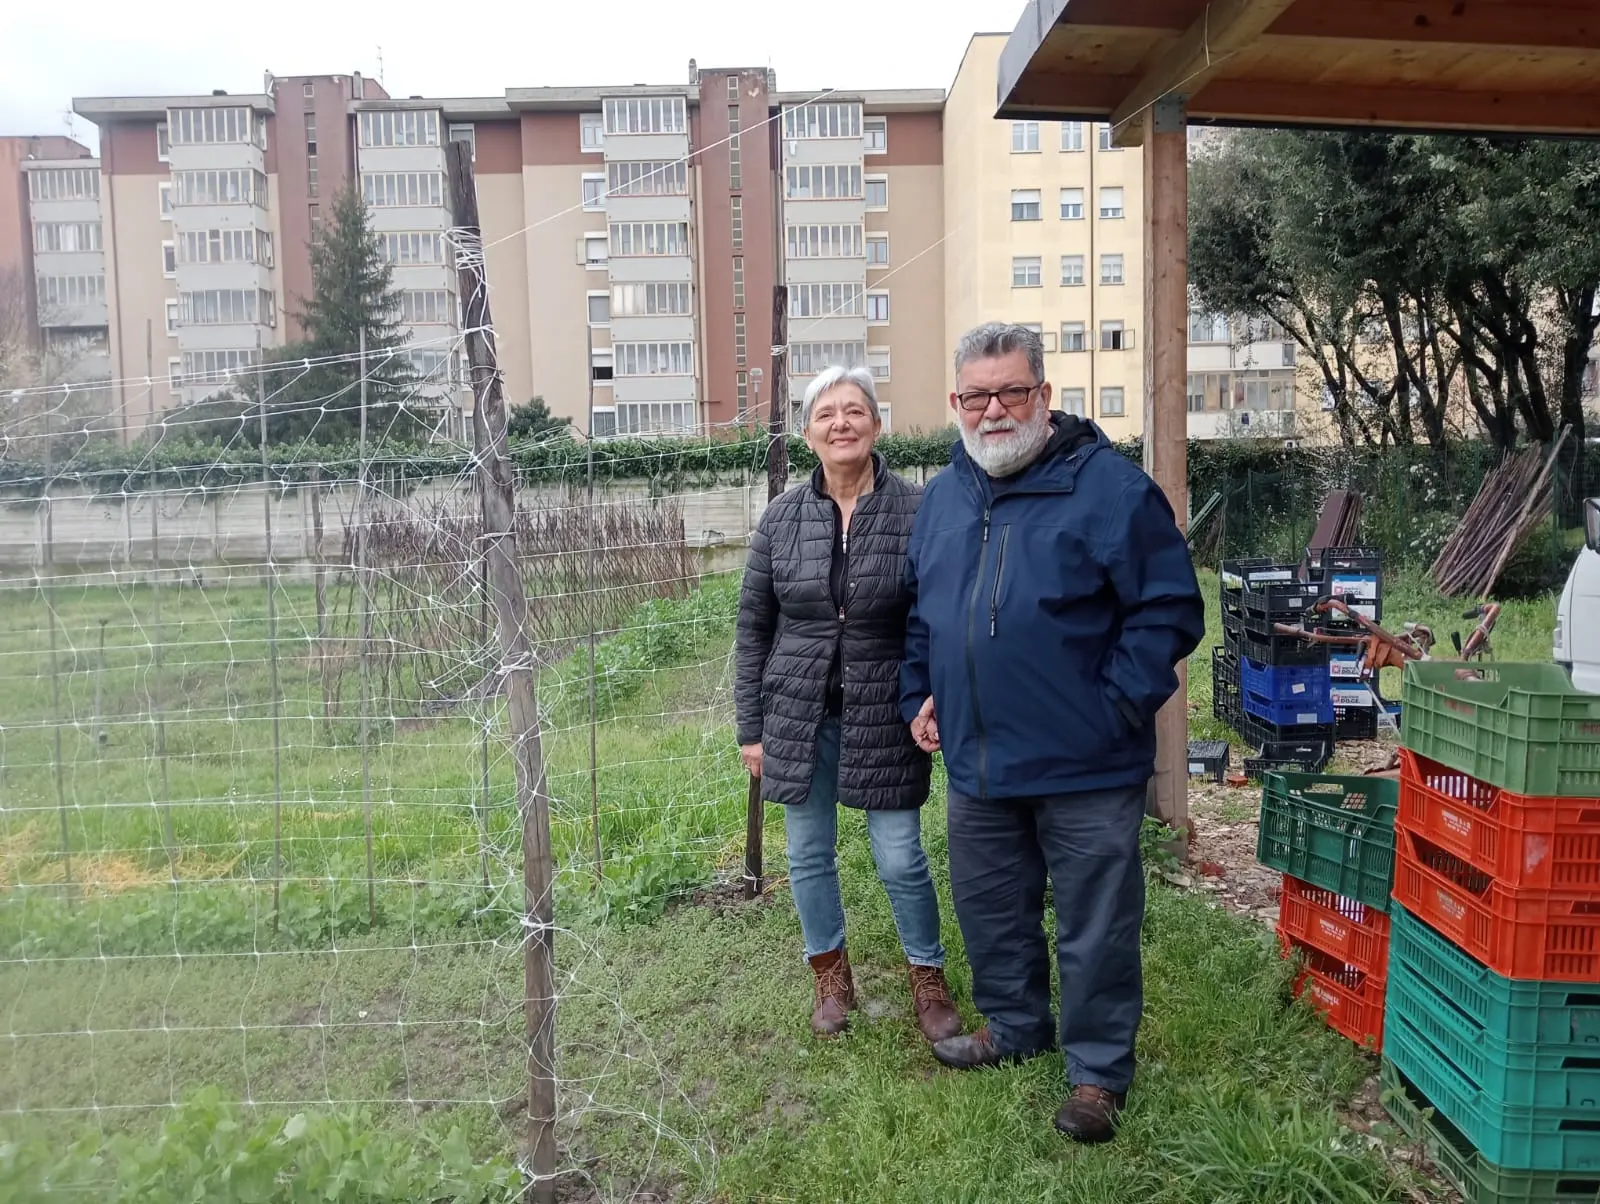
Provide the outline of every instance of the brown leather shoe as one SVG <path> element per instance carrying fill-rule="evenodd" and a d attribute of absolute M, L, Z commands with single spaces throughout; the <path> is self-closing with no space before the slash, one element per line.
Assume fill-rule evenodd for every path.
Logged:
<path fill-rule="evenodd" d="M 963 1024 L 953 1001 L 942 968 L 912 965 L 909 968 L 910 985 L 918 1027 L 928 1042 L 937 1042 L 961 1034 Z"/>
<path fill-rule="evenodd" d="M 1080 1085 L 1073 1088 L 1071 1094 L 1058 1111 L 1054 1122 L 1057 1130 L 1075 1141 L 1087 1144 L 1110 1142 L 1115 1136 L 1121 1113 L 1125 1106 L 1126 1098 L 1125 1093 L 1115 1093 L 1094 1085 Z"/>
<path fill-rule="evenodd" d="M 847 1029 L 849 1011 L 854 1009 L 856 1001 L 852 974 L 845 950 L 840 949 L 809 958 L 815 977 L 815 1000 L 811 1023 L 814 1034 L 820 1037 L 836 1036 Z"/>
<path fill-rule="evenodd" d="M 931 1049 L 937 1061 L 951 1068 L 963 1070 L 1016 1063 L 1049 1052 L 1045 1049 L 1022 1052 L 1004 1050 L 996 1044 L 990 1031 L 986 1025 L 969 1034 L 953 1036 L 936 1042 Z"/>

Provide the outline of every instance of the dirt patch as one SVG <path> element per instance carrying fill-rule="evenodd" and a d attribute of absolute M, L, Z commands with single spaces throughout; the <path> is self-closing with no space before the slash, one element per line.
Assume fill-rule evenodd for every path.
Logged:
<path fill-rule="evenodd" d="M 773 891 L 787 879 L 764 879 L 762 894 L 753 899 L 746 897 L 746 885 L 741 877 L 721 881 L 695 889 L 690 895 L 668 908 L 669 913 L 682 907 L 689 906 L 706 909 L 719 916 L 734 911 L 773 905 Z"/>

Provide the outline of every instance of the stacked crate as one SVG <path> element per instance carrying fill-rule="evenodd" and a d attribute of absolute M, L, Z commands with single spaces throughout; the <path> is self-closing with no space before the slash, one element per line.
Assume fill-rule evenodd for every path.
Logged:
<path fill-rule="evenodd" d="M 1257 859 L 1284 874 L 1277 931 L 1284 956 L 1299 959 L 1294 993 L 1310 1002 L 1334 1030 L 1368 1049 L 1381 1049 L 1391 926 L 1388 914 L 1393 868 L 1394 826 L 1399 785 L 1391 778 L 1269 773 L 1264 780 Z"/>
<path fill-rule="evenodd" d="M 1262 757 L 1246 760 L 1246 773 L 1276 766 L 1294 765 L 1313 770 L 1321 768 L 1333 752 L 1334 722 L 1328 647 L 1274 633 L 1275 623 L 1299 624 L 1318 597 L 1321 584 L 1300 580 L 1300 566 L 1276 563 L 1267 559 L 1224 560 L 1221 575 L 1221 604 L 1224 644 L 1213 650 L 1213 697 L 1215 714 L 1252 744 L 1262 749 Z"/>
<path fill-rule="evenodd" d="M 1600 1196 L 1600 696 L 1577 693 L 1555 665 L 1492 665 L 1481 670 L 1484 680 L 1458 680 L 1459 663 L 1421 661 L 1407 666 L 1403 698 L 1403 739 L 1382 1076 L 1395 1118 L 1430 1150 L 1471 1202 L 1594 1200 Z"/>
<path fill-rule="evenodd" d="M 1322 550 L 1319 556 L 1307 555 L 1307 577 L 1319 586 L 1320 597 L 1339 598 L 1364 617 L 1376 623 L 1382 622 L 1382 558 L 1379 550 L 1359 547 L 1336 547 Z M 1377 737 L 1379 704 L 1371 687 L 1371 677 L 1362 670 L 1362 658 L 1358 648 L 1335 648 L 1330 657 L 1331 700 L 1334 706 L 1335 740 L 1371 740 Z M 1359 625 L 1337 614 L 1329 614 L 1318 624 L 1324 631 L 1359 634 Z"/>

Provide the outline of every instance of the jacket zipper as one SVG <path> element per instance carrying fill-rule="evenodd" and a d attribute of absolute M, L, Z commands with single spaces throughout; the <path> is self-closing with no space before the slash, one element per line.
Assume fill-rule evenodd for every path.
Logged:
<path fill-rule="evenodd" d="M 987 738 L 982 719 L 979 701 L 978 680 L 974 645 L 980 595 L 986 573 L 991 511 L 986 503 L 982 517 L 982 539 L 979 564 L 969 600 L 968 626 L 966 650 L 970 697 L 978 743 L 978 783 L 980 800 L 987 798 Z"/>
<path fill-rule="evenodd" d="M 997 616 L 998 602 L 1003 578 L 1005 555 L 1010 523 L 1002 527 L 997 555 L 997 563 L 994 586 L 991 601 L 989 631 L 991 639 L 997 635 Z"/>

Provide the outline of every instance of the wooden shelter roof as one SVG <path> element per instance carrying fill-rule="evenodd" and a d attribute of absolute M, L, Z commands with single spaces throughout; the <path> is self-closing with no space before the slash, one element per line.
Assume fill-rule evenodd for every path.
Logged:
<path fill-rule="evenodd" d="M 1121 145 L 1140 142 L 1144 123 L 1133 119 L 1164 95 L 1184 95 L 1191 123 L 1322 128 L 1372 127 L 1414 130 L 1600 136 L 1600 0 L 1030 0 L 999 61 L 999 118 L 1112 120 Z"/>

